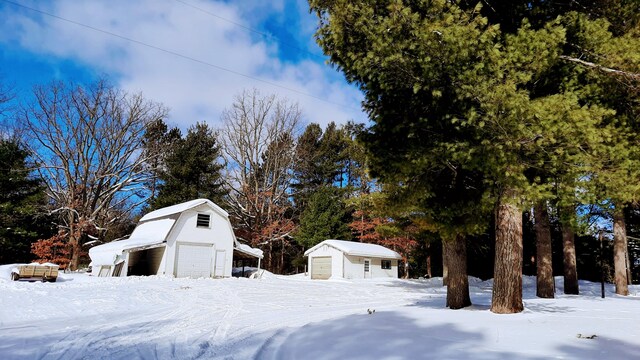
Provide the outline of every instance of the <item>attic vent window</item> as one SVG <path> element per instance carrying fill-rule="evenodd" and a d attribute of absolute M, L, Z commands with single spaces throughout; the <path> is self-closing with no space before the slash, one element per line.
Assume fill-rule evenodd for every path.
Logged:
<path fill-rule="evenodd" d="M 210 215 L 208 214 L 197 214 L 197 227 L 208 228 L 210 227 Z"/>

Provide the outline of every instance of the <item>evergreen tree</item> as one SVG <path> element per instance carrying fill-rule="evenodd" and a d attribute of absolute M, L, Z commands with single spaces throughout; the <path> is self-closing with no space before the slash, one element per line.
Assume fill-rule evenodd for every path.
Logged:
<path fill-rule="evenodd" d="M 54 231 L 43 211 L 46 201 L 43 183 L 38 179 L 33 177 L 33 169 L 27 161 L 28 151 L 21 146 L 16 139 L 0 138 L 0 225 L 0 264 L 19 262 L 30 262 L 33 257 L 31 253 L 31 244 L 37 240 L 51 235 Z"/>
<path fill-rule="evenodd" d="M 552 256 L 552 242 L 548 209 L 546 201 L 540 201 L 535 204 L 534 211 L 536 238 L 536 296 L 543 298 L 554 298 L 555 287 L 555 283 L 553 275 Z"/>
<path fill-rule="evenodd" d="M 320 171 L 320 167 L 321 155 L 319 151 L 322 134 L 322 128 L 317 124 L 313 123 L 308 125 L 303 133 L 298 139 L 296 147 L 296 160 L 293 165 L 294 183 L 292 184 L 293 196 L 296 206 L 300 209 L 304 209 L 307 200 L 312 193 L 326 181 Z"/>
<path fill-rule="evenodd" d="M 342 197 L 343 190 L 330 186 L 322 186 L 315 191 L 311 196 L 307 206 L 301 215 L 299 228 L 294 235 L 296 241 L 307 248 L 309 248 L 327 239 L 334 239 L 351 240 L 351 232 L 348 225 L 350 221 L 350 214 L 347 210 Z"/>
<path fill-rule="evenodd" d="M 152 175 L 146 185 L 150 192 L 149 200 L 151 201 L 156 198 L 162 172 L 166 167 L 166 157 L 170 154 L 174 143 L 182 138 L 182 134 L 178 128 L 169 128 L 162 118 L 148 124 L 142 141 L 144 148 L 145 154 L 148 159 L 146 165 L 148 170 Z"/>
<path fill-rule="evenodd" d="M 164 159 L 164 167 L 160 172 L 157 197 L 151 201 L 151 208 L 156 209 L 199 198 L 206 198 L 216 203 L 221 204 L 226 194 L 221 172 L 224 166 L 221 162 L 221 151 L 216 134 L 206 123 L 198 123 L 189 129 L 185 137 L 173 141 L 168 149 Z"/>
<path fill-rule="evenodd" d="M 366 138 L 374 172 L 385 182 L 396 182 L 405 188 L 413 182 L 423 182 L 418 197 L 433 197 L 440 181 L 470 174 L 471 182 L 460 186 L 480 193 L 480 199 L 495 209 L 496 249 L 492 311 L 502 313 L 522 311 L 522 209 L 530 203 L 552 197 L 553 184 L 549 179 L 528 177 L 531 168 L 550 167 L 568 161 L 568 168 L 582 168 L 598 159 L 598 153 L 610 148 L 616 136 L 596 137 L 603 130 L 619 131 L 607 125 L 613 113 L 602 104 L 585 102 L 584 91 L 592 82 L 573 82 L 569 80 L 591 70 L 613 71 L 596 64 L 583 64 L 574 55 L 571 33 L 562 18 L 540 15 L 540 22 L 533 24 L 521 15 L 539 3 L 519 2 L 502 8 L 501 16 L 482 15 L 497 10 L 477 4 L 467 8 L 467 2 L 433 1 L 428 2 L 313 0 L 309 2 L 321 21 L 316 37 L 332 62 L 344 72 L 348 80 L 357 83 L 365 93 L 365 108 L 374 124 Z M 605 55 L 624 57 L 619 50 L 609 50 Z M 557 75 L 563 73 L 563 81 L 557 81 Z M 430 176 L 448 172 L 447 176 Z"/>
<path fill-rule="evenodd" d="M 512 33 L 517 32 L 525 21 L 537 29 L 557 20 L 563 27 L 566 39 L 559 63 L 551 69 L 546 77 L 527 86 L 537 97 L 559 91 L 572 91 L 580 96 L 582 105 L 595 104 L 614 111 L 600 126 L 600 132 L 593 135 L 606 138 L 612 134 L 606 127 L 613 127 L 622 134 L 609 143 L 608 149 L 597 151 L 595 166 L 589 170 L 582 169 L 582 174 L 555 179 L 561 183 L 569 180 L 564 186 L 569 188 L 558 201 L 571 208 L 578 202 L 588 201 L 600 204 L 609 211 L 609 217 L 613 219 L 616 266 L 616 293 L 624 295 L 628 292 L 625 267 L 628 251 L 625 229 L 624 209 L 628 204 L 637 200 L 639 191 L 636 181 L 628 180 L 640 178 L 637 149 L 637 134 L 639 130 L 640 104 L 637 100 L 640 86 L 640 3 L 635 0 L 598 0 L 586 2 L 567 2 L 518 0 L 509 2 L 489 0 L 481 10 L 491 23 L 499 24 L 503 30 Z M 562 215 L 565 237 L 565 291 L 578 292 L 574 238 L 575 227 L 574 212 Z M 594 195 L 591 199 L 574 199 L 576 191 L 573 180 L 588 173 L 590 185 L 588 193 Z M 461 1 L 459 5 L 469 9 L 475 7 L 475 1 Z"/>
<path fill-rule="evenodd" d="M 294 198 L 298 209 L 304 210 L 310 196 L 321 186 L 337 186 L 341 187 L 349 181 L 343 177 L 348 173 L 349 158 L 348 150 L 352 140 L 348 137 L 346 129 L 337 127 L 332 121 L 323 132 L 319 125 L 313 123 L 307 126 L 303 134 L 299 137 L 296 149 L 296 161 L 293 168 L 294 172 L 295 182 L 292 186 L 294 193 Z"/>

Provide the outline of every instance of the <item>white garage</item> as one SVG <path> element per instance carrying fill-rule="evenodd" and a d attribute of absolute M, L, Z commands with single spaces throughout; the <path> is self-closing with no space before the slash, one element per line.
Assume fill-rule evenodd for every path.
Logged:
<path fill-rule="evenodd" d="M 306 251 L 304 255 L 308 257 L 308 266 L 311 279 L 323 279 L 336 278 L 355 279 L 378 278 L 398 278 L 398 260 L 403 258 L 396 252 L 380 245 L 338 240 L 326 240 Z"/>
<path fill-rule="evenodd" d="M 189 277 L 193 278 L 210 277 L 227 277 L 231 276 L 234 251 L 241 257 L 258 259 L 258 267 L 263 252 L 237 242 L 226 212 L 208 199 L 198 199 L 156 210 L 143 216 L 128 239 L 116 241 L 91 248 L 89 252 L 95 274 L 100 276 L 155 275 L 172 275 L 176 277 Z"/>

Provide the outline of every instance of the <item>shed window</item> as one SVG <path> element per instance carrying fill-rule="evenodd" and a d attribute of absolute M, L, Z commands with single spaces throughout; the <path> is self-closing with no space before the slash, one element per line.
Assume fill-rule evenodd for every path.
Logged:
<path fill-rule="evenodd" d="M 208 228 L 210 227 L 210 215 L 208 214 L 197 214 L 197 227 L 201 227 Z"/>
<path fill-rule="evenodd" d="M 391 260 L 381 260 L 381 268 L 384 269 L 391 269 Z"/>

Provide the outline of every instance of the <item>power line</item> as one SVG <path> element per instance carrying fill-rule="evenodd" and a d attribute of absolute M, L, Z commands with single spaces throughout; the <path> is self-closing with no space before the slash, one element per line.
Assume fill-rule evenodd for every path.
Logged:
<path fill-rule="evenodd" d="M 249 75 L 230 69 L 202 60 L 185 55 L 131 38 L 85 24 L 56 15 L 9 0 L 0 0 L 6 3 L 19 7 L 69 23 L 111 36 L 139 45 L 144 46 L 162 52 L 191 61 L 220 70 L 239 76 L 266 84 L 295 93 L 327 103 L 351 110 L 358 110 L 353 107 L 338 103 L 301 91 L 285 86 Z"/>
<path fill-rule="evenodd" d="M 203 13 L 241 28 L 247 31 L 261 36 L 267 39 L 273 40 L 281 45 L 285 46 L 321 59 L 326 59 L 323 55 L 318 54 L 305 49 L 296 44 L 294 44 L 280 40 L 278 37 L 272 34 L 263 32 L 226 18 L 194 5 L 182 0 L 175 0 L 175 1 L 199 11 Z"/>

